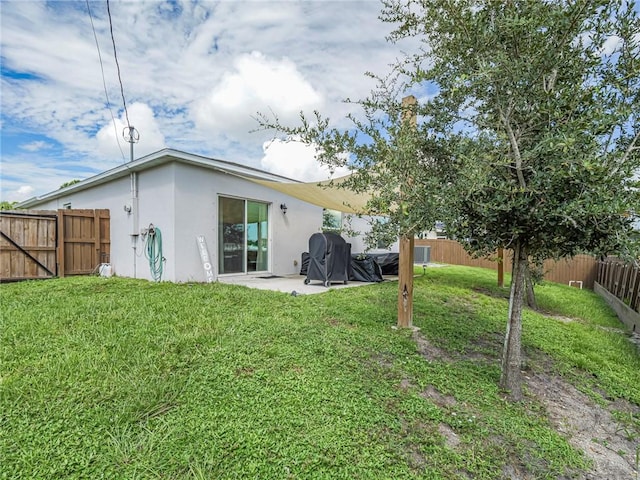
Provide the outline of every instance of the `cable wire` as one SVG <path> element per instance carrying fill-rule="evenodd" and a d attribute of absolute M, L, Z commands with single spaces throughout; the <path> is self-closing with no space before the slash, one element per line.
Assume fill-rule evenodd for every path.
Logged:
<path fill-rule="evenodd" d="M 111 107 L 106 84 L 103 62 L 96 32 L 90 7 L 89 0 L 86 0 L 87 9 L 89 16 L 98 54 L 102 77 L 104 91 L 106 99 L 107 106 L 111 116 L 112 122 L 114 128 L 116 141 L 124 162 L 126 159 L 118 138 L 118 131 L 115 118 Z"/>
<path fill-rule="evenodd" d="M 112 19 L 110 9 L 110 5 L 109 0 L 106 0 L 108 17 L 109 20 L 110 30 L 114 53 L 114 57 L 117 69 L 118 77 L 124 109 L 128 128 L 131 129 L 131 125 L 129 119 L 125 98 L 123 85 L 120 68 L 118 60 L 116 47 L 113 29 Z"/>

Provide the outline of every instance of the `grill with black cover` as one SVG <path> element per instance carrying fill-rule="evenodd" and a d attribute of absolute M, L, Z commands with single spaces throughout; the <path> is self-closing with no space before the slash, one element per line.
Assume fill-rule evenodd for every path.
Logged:
<path fill-rule="evenodd" d="M 336 234 L 327 232 L 328 233 L 314 233 L 309 239 L 309 262 L 307 270 L 307 276 L 303 282 L 308 285 L 312 280 L 320 281 L 327 287 L 333 282 L 348 282 L 351 256 L 351 244 L 347 243 L 341 236 Z"/>

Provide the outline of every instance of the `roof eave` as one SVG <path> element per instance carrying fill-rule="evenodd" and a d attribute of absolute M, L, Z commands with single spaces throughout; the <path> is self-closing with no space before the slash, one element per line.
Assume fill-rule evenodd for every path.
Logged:
<path fill-rule="evenodd" d="M 18 204 L 16 208 L 29 208 L 47 201 L 53 200 L 68 194 L 82 191 L 136 172 L 144 171 L 149 168 L 173 161 L 194 165 L 222 172 L 269 181 L 281 182 L 285 181 L 298 183 L 296 180 L 243 165 L 166 148 L 139 158 L 88 178 L 82 181 L 64 188 L 47 193 L 24 201 Z"/>

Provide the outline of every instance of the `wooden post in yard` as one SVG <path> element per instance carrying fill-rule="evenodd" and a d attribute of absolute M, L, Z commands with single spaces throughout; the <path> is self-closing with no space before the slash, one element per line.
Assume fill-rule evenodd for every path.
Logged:
<path fill-rule="evenodd" d="M 498 287 L 502 288 L 503 286 L 504 288 L 504 249 L 499 247 L 498 252 Z"/>
<path fill-rule="evenodd" d="M 414 232 L 410 231 L 400 236 L 399 247 L 398 314 L 397 327 L 402 328 L 411 327 L 413 318 L 413 285 L 414 243 Z M 414 128 L 417 124 L 416 112 L 415 111 L 416 99 L 413 95 L 403 98 L 402 103 L 404 111 L 404 121 L 410 122 Z M 401 185 L 400 200 L 403 196 L 402 187 Z M 410 183 L 412 179 L 408 178 L 406 182 Z"/>
<path fill-rule="evenodd" d="M 413 313 L 413 268 L 414 240 L 413 235 L 404 235 L 400 238 L 399 245 L 399 278 L 398 301 L 398 319 L 397 326 L 400 328 L 412 327 Z"/>

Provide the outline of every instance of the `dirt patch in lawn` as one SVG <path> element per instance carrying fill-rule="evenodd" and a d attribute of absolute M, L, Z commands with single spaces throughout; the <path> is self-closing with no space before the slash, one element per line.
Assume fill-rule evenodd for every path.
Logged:
<path fill-rule="evenodd" d="M 559 433 L 566 437 L 571 445 L 580 450 L 593 462 L 593 468 L 582 479 L 634 479 L 639 478 L 637 469 L 638 441 L 637 437 L 629 432 L 613 417 L 611 411 L 625 409 L 640 410 L 637 406 L 619 400 L 610 404 L 606 408 L 597 404 L 590 398 L 560 377 L 545 373 L 530 373 L 526 378 L 526 383 L 531 393 L 545 406 L 549 420 Z"/>
<path fill-rule="evenodd" d="M 640 432 L 630 430 L 615 419 L 611 412 L 618 411 L 636 415 L 640 413 L 640 406 L 619 399 L 604 406 L 597 403 L 561 377 L 549 372 L 551 360 L 545 356 L 534 355 L 528 359 L 532 367 L 525 372 L 525 384 L 530 397 L 544 405 L 549 422 L 575 448 L 583 452 L 592 464 L 591 470 L 573 478 L 584 480 L 606 479 L 613 480 L 640 480 L 639 464 L 640 452 Z M 413 336 L 420 354 L 428 361 L 452 361 L 455 359 L 448 352 L 431 344 L 418 329 L 414 329 Z M 429 398 L 439 406 L 448 406 L 455 403 L 455 399 L 443 395 L 433 388 L 428 388 L 422 394 L 425 398 Z M 521 472 L 518 468 L 507 466 L 505 473 L 509 478 L 522 480 L 531 478 L 528 474 Z M 453 445 L 457 439 L 453 439 L 445 432 L 440 432 Z"/>
<path fill-rule="evenodd" d="M 412 339 L 416 342 L 419 353 L 426 359 L 430 361 L 451 361 L 451 358 L 446 351 L 432 344 L 427 338 L 422 335 L 417 327 L 413 327 Z"/>
<path fill-rule="evenodd" d="M 491 290 L 486 288 L 480 287 L 474 287 L 472 290 L 483 295 L 489 296 L 495 298 L 504 299 L 509 300 L 509 289 L 497 290 Z"/>

